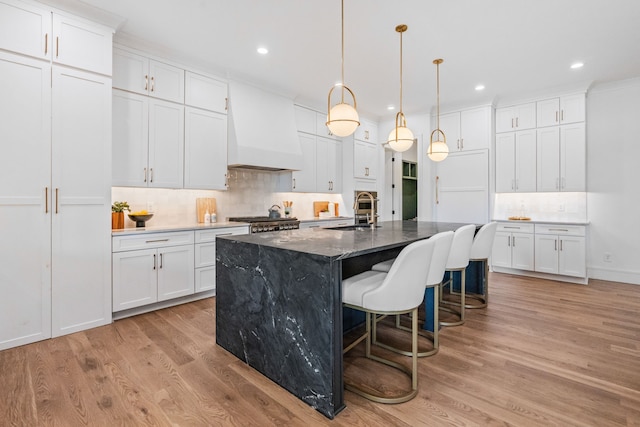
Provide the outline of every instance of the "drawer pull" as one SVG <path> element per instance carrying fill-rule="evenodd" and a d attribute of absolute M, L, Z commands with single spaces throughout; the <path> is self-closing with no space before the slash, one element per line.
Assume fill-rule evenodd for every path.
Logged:
<path fill-rule="evenodd" d="M 518 230 L 522 227 L 516 226 L 502 226 L 505 228 L 514 229 L 518 229 Z"/>
<path fill-rule="evenodd" d="M 144 243 L 154 243 L 163 242 L 167 242 L 169 241 L 168 237 L 167 239 L 148 240 Z"/>
<path fill-rule="evenodd" d="M 547 229 L 550 231 L 556 231 L 569 232 L 569 230 L 568 229 L 552 228 Z"/>

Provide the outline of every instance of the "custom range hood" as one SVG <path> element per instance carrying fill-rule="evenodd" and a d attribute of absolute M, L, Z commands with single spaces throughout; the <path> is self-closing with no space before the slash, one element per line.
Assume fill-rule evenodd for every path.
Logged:
<path fill-rule="evenodd" d="M 303 163 L 302 153 L 296 129 L 293 100 L 247 85 L 236 82 L 229 82 L 229 103 L 228 168 L 245 168 L 271 171 L 300 170 Z"/>

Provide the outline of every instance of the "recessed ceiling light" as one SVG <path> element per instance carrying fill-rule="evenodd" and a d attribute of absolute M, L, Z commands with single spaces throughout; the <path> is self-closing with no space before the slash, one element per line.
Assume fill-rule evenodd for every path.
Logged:
<path fill-rule="evenodd" d="M 393 105 L 388 105 L 387 108 L 389 110 L 395 110 L 395 106 Z"/>
<path fill-rule="evenodd" d="M 481 91 L 485 89 L 485 86 L 481 84 L 480 84 L 475 87 L 476 92 L 477 91 Z"/>
<path fill-rule="evenodd" d="M 583 67 L 585 65 L 581 62 L 576 62 L 571 65 L 571 69 L 578 69 Z"/>
<path fill-rule="evenodd" d="M 258 47 L 257 50 L 258 53 L 262 55 L 266 55 L 268 53 L 268 49 L 264 47 Z"/>

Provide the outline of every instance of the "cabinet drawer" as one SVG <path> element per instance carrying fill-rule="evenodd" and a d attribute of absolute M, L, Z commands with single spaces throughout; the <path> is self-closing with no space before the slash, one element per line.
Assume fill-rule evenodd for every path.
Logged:
<path fill-rule="evenodd" d="M 194 244 L 194 231 L 186 231 L 184 232 L 155 233 L 139 235 L 117 236 L 112 238 L 112 251 L 117 252 L 130 250 L 145 249 L 179 245 Z"/>
<path fill-rule="evenodd" d="M 579 236 L 585 236 L 585 226 L 570 225 L 554 224 L 535 224 L 535 233 L 538 234 L 568 235 Z"/>
<path fill-rule="evenodd" d="M 195 243 L 215 242 L 216 236 L 231 235 L 238 235 L 249 234 L 249 226 L 236 226 L 238 227 L 217 228 L 213 229 L 201 230 L 195 230 Z"/>
<path fill-rule="evenodd" d="M 206 243 L 195 244 L 195 266 L 196 268 L 208 266 L 214 266 L 216 257 L 216 246 L 215 242 L 210 242 Z"/>
<path fill-rule="evenodd" d="M 502 231 L 516 233 L 534 233 L 534 224 L 510 223 L 498 223 L 497 231 Z"/>

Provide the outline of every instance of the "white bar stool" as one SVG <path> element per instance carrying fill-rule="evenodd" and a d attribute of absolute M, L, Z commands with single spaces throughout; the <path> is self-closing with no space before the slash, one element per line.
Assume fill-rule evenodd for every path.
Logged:
<path fill-rule="evenodd" d="M 482 293 L 467 293 L 466 297 L 480 301 L 480 304 L 466 304 L 464 308 L 473 309 L 482 308 L 486 307 L 488 303 L 489 285 L 488 277 L 489 269 L 489 264 L 488 260 L 491 254 L 497 226 L 497 222 L 490 222 L 482 227 L 476 234 L 470 252 L 470 261 L 484 262 L 484 273 L 482 283 Z"/>
<path fill-rule="evenodd" d="M 431 350 L 418 352 L 418 357 L 425 357 L 433 355 L 437 353 L 439 349 L 439 323 L 438 319 L 439 301 L 439 286 L 443 279 L 446 265 L 454 235 L 454 231 L 450 231 L 437 234 L 429 238 L 435 245 L 428 276 L 425 285 L 425 315 L 428 316 L 430 310 L 433 321 L 433 332 L 428 332 L 421 328 L 418 334 L 431 340 L 432 346 Z M 407 356 L 411 356 L 411 352 L 397 348 L 381 342 L 377 341 L 377 330 L 374 323 L 373 336 L 373 343 L 379 346 Z M 373 271 L 388 271 L 393 263 L 394 259 L 375 264 L 372 268 Z M 411 330 L 401 324 L 401 318 L 398 314 L 396 317 L 396 328 L 410 332 Z M 427 306 L 427 296 L 430 288 L 433 289 L 431 300 L 432 304 L 431 311 Z"/>
<path fill-rule="evenodd" d="M 393 397 L 387 397 L 381 392 L 377 394 L 370 393 L 355 384 L 345 381 L 345 388 L 370 400 L 381 403 L 403 403 L 416 396 L 418 384 L 417 365 L 418 309 L 424 298 L 424 285 L 428 276 L 434 245 L 430 238 L 409 244 L 399 254 L 388 273 L 371 271 L 367 271 L 342 281 L 342 299 L 344 306 L 365 312 L 366 332 L 342 351 L 346 353 L 364 340 L 366 344 L 365 357 L 402 371 L 410 377 L 412 385 L 410 391 Z M 371 315 L 392 315 L 412 313 L 412 359 L 411 368 L 391 360 L 371 354 L 372 335 L 371 330 L 372 324 Z"/>
<path fill-rule="evenodd" d="M 459 320 L 446 322 L 440 321 L 440 325 L 445 326 L 456 326 L 464 324 L 465 320 L 465 287 L 466 277 L 465 270 L 469 263 L 470 256 L 470 252 L 476 228 L 475 224 L 470 224 L 460 227 L 455 231 L 448 259 L 446 265 L 445 271 L 450 273 L 449 279 L 440 284 L 440 309 L 454 314 L 459 317 Z M 454 301 L 448 301 L 443 299 L 443 292 L 445 287 L 449 286 L 450 291 L 452 289 L 454 273 L 458 270 L 461 274 L 460 297 L 460 302 Z M 443 304 L 455 306 L 458 310 L 443 306 Z"/>

